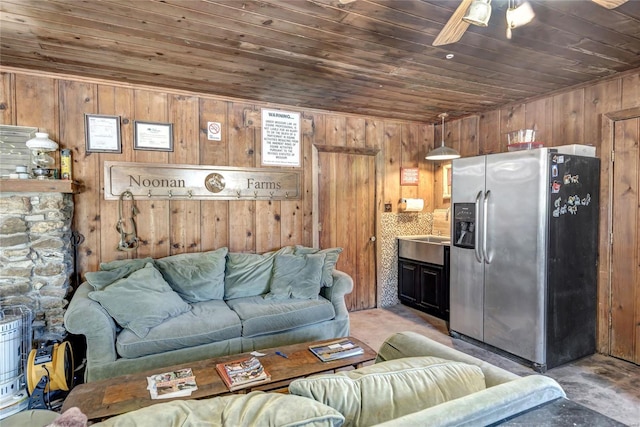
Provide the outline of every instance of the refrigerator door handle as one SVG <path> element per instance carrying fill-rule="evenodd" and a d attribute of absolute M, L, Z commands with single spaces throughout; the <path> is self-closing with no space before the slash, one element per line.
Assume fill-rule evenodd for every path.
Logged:
<path fill-rule="evenodd" d="M 476 229 L 475 231 L 474 244 L 475 257 L 479 263 L 483 263 L 483 260 L 480 247 L 480 230 Z M 476 197 L 475 206 L 475 214 L 476 222 L 480 217 L 480 208 L 483 192 L 479 191 Z"/>
<path fill-rule="evenodd" d="M 488 255 L 487 245 L 488 235 L 488 207 L 490 192 L 490 190 L 487 190 L 484 196 L 483 205 L 484 209 L 483 216 L 483 230 L 482 232 L 483 236 L 482 247 L 484 262 L 489 265 L 491 262 Z"/>

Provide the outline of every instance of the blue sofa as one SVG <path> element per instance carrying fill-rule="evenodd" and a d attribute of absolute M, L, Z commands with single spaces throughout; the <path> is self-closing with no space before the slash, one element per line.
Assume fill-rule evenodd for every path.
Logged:
<path fill-rule="evenodd" d="M 231 253 L 225 248 L 207 252 L 182 254 L 158 259 L 147 258 L 115 261 L 101 264 L 100 271 L 86 273 L 84 282 L 75 292 L 65 313 L 65 328 L 72 333 L 86 337 L 86 355 L 85 382 L 93 381 L 198 360 L 283 345 L 345 336 L 349 335 L 349 316 L 344 298 L 353 288 L 352 277 L 334 268 L 341 248 L 333 248 L 321 250 L 299 246 L 288 246 L 278 250 L 262 254 Z"/>

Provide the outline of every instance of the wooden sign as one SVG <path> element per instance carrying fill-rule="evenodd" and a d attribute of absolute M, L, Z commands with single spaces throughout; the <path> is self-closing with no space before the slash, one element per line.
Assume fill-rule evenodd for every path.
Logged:
<path fill-rule="evenodd" d="M 105 200 L 116 200 L 126 190 L 131 191 L 135 198 L 213 200 L 287 200 L 300 198 L 300 170 L 245 168 L 171 164 L 120 162 L 104 162 Z"/>

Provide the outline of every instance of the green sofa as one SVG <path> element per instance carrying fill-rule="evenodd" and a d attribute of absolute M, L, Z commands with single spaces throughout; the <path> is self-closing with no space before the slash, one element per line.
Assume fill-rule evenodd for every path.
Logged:
<path fill-rule="evenodd" d="M 344 298 L 353 288 L 352 277 L 334 268 L 341 248 L 333 248 L 321 250 L 299 246 L 288 246 L 278 250 L 262 254 L 231 253 L 225 248 L 207 252 L 182 254 L 158 259 L 130 259 L 101 264 L 101 271 L 86 273 L 84 282 L 75 292 L 65 313 L 65 326 L 68 332 L 86 337 L 86 359 L 85 378 L 87 382 L 199 360 L 276 346 L 340 337 L 349 335 L 349 316 Z"/>
<path fill-rule="evenodd" d="M 345 426 L 362 426 L 375 425 L 385 427 L 426 425 L 431 426 L 483 426 L 492 424 L 535 407 L 566 396 L 559 384 L 551 378 L 540 375 L 522 377 L 413 332 L 403 332 L 392 335 L 381 346 L 375 364 L 357 370 L 296 380 L 289 385 L 289 392 L 327 404 L 345 415 Z"/>
<path fill-rule="evenodd" d="M 316 427 L 365 426 L 391 427 L 400 426 L 484 426 L 494 424 L 538 406 L 566 396 L 562 389 L 553 379 L 537 374 L 521 377 L 415 333 L 405 332 L 391 335 L 381 347 L 375 364 L 358 369 L 334 374 L 318 375 L 293 381 L 289 387 L 289 395 L 256 391 L 246 394 L 236 394 L 201 400 L 177 400 L 157 404 L 111 418 L 95 425 L 97 427 L 162 426 L 226 426 L 231 427 L 254 426 L 312 426 Z"/>

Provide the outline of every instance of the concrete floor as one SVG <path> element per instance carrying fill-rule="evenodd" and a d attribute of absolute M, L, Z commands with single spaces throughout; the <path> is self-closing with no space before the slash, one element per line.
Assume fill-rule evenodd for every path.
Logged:
<path fill-rule="evenodd" d="M 551 369 L 544 374 L 558 381 L 565 391 L 568 398 L 629 426 L 640 427 L 640 366 L 600 354 L 596 354 L 565 365 Z M 351 312 L 351 334 L 377 350 L 387 337 L 395 332 L 406 331 L 413 331 L 520 375 L 536 374 L 531 368 L 459 339 L 449 337 L 446 322 L 400 304 L 392 307 Z"/>

